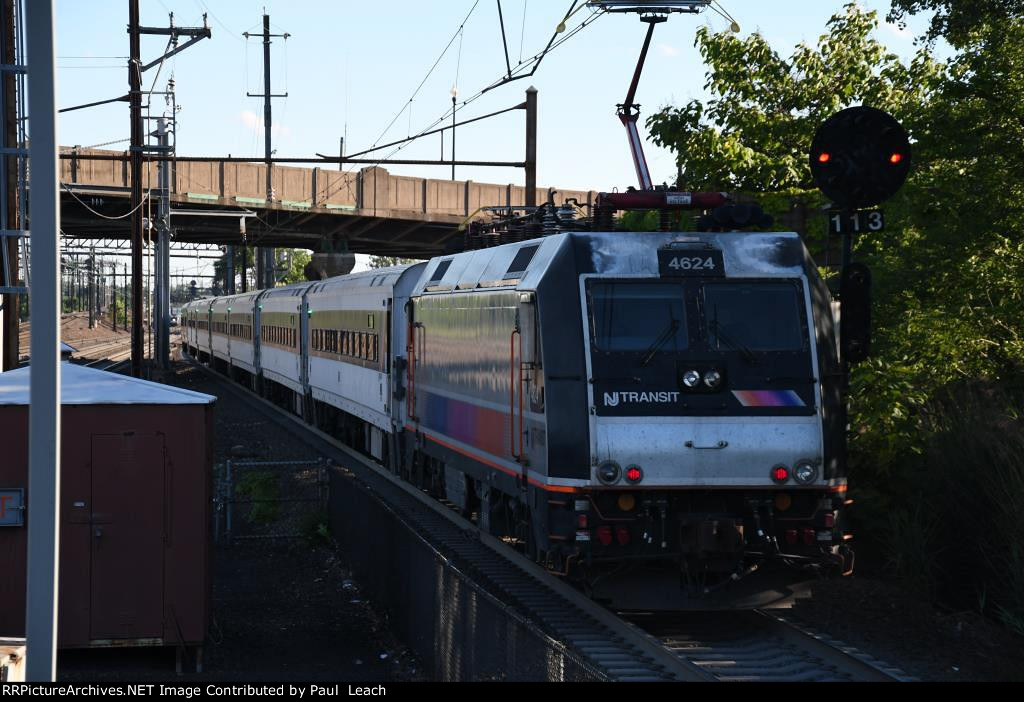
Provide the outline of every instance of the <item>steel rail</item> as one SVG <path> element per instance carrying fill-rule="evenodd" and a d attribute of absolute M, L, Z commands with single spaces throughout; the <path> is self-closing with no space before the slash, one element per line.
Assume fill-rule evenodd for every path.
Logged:
<path fill-rule="evenodd" d="M 580 655 L 612 681 L 715 681 L 715 677 L 693 662 L 678 657 L 655 638 L 582 594 L 499 540 L 485 533 L 444 505 L 428 497 L 409 484 L 404 483 L 377 464 L 327 434 L 201 364 L 194 364 L 229 392 L 247 401 L 252 407 L 308 443 L 370 487 L 369 492 L 452 567 L 504 603 L 514 602 L 515 607 L 506 607 L 512 616 L 521 616 L 553 640 Z"/>

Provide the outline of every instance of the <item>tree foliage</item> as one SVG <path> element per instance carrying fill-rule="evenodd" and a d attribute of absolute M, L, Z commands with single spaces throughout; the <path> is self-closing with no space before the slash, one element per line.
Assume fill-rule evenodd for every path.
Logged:
<path fill-rule="evenodd" d="M 910 122 L 933 88 L 940 69 L 924 50 L 910 66 L 905 66 L 871 35 L 878 23 L 877 16 L 850 3 L 843 12 L 831 18 L 817 46 L 800 45 L 787 57 L 782 56 L 758 33 L 742 39 L 728 33 L 715 33 L 705 26 L 698 31 L 697 46 L 709 68 L 705 88 L 714 96 L 706 102 L 695 100 L 680 108 L 668 107 L 649 118 L 648 123 L 654 142 L 675 150 L 686 188 L 759 192 L 811 191 L 813 187 L 806 152 L 817 126 L 837 111 L 853 104 L 870 104 Z"/>
<path fill-rule="evenodd" d="M 308 250 L 298 249 L 292 249 L 285 252 L 278 252 L 278 258 L 282 263 L 284 270 L 279 279 L 280 284 L 285 285 L 290 285 L 306 281 L 305 270 L 306 266 L 312 261 L 312 255 Z"/>
<path fill-rule="evenodd" d="M 411 264 L 420 262 L 416 259 L 382 256 L 371 256 L 369 263 L 370 269 L 378 269 Z"/>
<path fill-rule="evenodd" d="M 707 63 L 707 100 L 664 109 L 648 121 L 654 141 L 675 151 L 685 188 L 727 190 L 756 196 L 777 218 L 796 201 L 814 207 L 825 203 L 812 187 L 807 155 L 814 131 L 827 117 L 845 106 L 863 104 L 887 110 L 903 122 L 912 136 L 914 168 L 905 188 L 886 205 L 888 230 L 856 241 L 855 257 L 871 266 L 874 274 L 875 356 L 852 371 L 852 476 L 862 514 L 875 515 L 868 525 L 876 529 L 913 497 L 919 505 L 939 506 L 936 495 L 949 487 L 935 476 L 956 474 L 962 481 L 974 469 L 993 473 L 993 484 L 1022 486 L 1021 462 L 1008 459 L 1021 443 L 1020 409 L 1024 388 L 1024 0 L 893 0 L 892 21 L 920 12 L 936 13 L 915 57 L 905 65 L 873 37 L 879 17 L 851 3 L 831 19 L 816 46 L 799 45 L 785 58 L 757 34 L 743 39 L 702 29 L 696 42 Z M 1018 558 L 1014 579 L 995 588 L 1000 569 L 989 564 L 973 581 L 976 592 L 1000 593 L 1003 620 L 1024 625 L 1024 601 L 1006 596 L 1024 581 L 1024 540 L 1019 529 L 999 533 L 991 551 Z M 980 478 L 960 487 L 977 498 L 958 524 L 981 523 L 1000 506 Z M 955 572 L 968 572 L 941 543 L 918 555 Z M 931 54 L 937 38 L 946 39 L 953 50 L 949 61 L 939 64 Z M 950 397 L 983 397 L 979 402 L 952 404 Z M 964 431 L 987 437 L 985 441 L 962 442 Z M 935 446 L 958 446 L 957 461 L 946 460 L 950 452 Z M 922 524 L 916 516 L 904 513 L 900 524 Z M 961 590 L 973 583 L 958 581 Z"/>
<path fill-rule="evenodd" d="M 655 141 L 674 150 L 687 188 L 752 192 L 779 216 L 795 197 L 819 206 L 824 201 L 814 192 L 808 164 L 808 149 L 816 128 L 831 114 L 849 105 L 866 104 L 891 112 L 906 125 L 914 141 L 914 171 L 905 189 L 886 206 L 891 227 L 884 234 L 858 242 L 857 255 L 873 267 L 876 281 L 876 357 L 854 374 L 859 441 L 876 469 L 885 473 L 922 444 L 918 413 L 940 387 L 960 379 L 976 377 L 1017 378 L 1024 354 L 1020 280 L 1024 277 L 1024 246 L 1019 235 L 1024 227 L 1024 93 L 1024 21 L 973 24 L 971 38 L 947 65 L 935 62 L 926 46 L 906 65 L 873 38 L 879 17 L 851 3 L 830 19 L 816 46 L 800 45 L 786 59 L 756 33 L 745 39 L 701 29 L 696 42 L 708 65 L 707 86 L 712 98 L 662 110 L 648 121 Z"/>
<path fill-rule="evenodd" d="M 932 42 L 941 37 L 957 48 L 970 44 L 978 31 L 985 32 L 1003 23 L 1017 21 L 1024 13 L 1024 0 L 894 0 L 887 20 L 904 25 L 905 16 L 926 12 L 934 12 L 926 38 Z"/>

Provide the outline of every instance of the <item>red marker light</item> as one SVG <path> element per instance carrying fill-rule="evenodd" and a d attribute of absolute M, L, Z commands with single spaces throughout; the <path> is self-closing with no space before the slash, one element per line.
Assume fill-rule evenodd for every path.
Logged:
<path fill-rule="evenodd" d="M 893 153 L 889 159 L 891 164 L 896 165 L 900 164 L 903 160 L 903 155 L 899 153 Z"/>
<path fill-rule="evenodd" d="M 778 466 L 772 469 L 771 476 L 774 481 L 779 484 L 784 483 L 789 479 L 789 472 L 787 468 L 783 466 Z"/>
<path fill-rule="evenodd" d="M 824 152 L 819 155 L 818 160 L 821 163 L 827 163 L 831 160 L 831 156 L 828 152 Z"/>

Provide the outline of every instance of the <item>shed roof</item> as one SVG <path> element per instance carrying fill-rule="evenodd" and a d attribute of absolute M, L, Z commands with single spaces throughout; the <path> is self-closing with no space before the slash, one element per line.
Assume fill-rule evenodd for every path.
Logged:
<path fill-rule="evenodd" d="M 76 365 L 64 363 L 61 367 L 61 393 L 63 405 L 199 405 L 210 404 L 216 401 L 215 397 L 169 386 Z M 0 406 L 29 405 L 31 365 L 19 369 L 0 374 Z"/>

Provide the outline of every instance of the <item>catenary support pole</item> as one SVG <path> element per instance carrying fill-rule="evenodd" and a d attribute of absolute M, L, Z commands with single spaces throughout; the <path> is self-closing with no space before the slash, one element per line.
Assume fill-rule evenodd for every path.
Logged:
<path fill-rule="evenodd" d="M 16 89 L 17 79 L 14 71 L 18 58 L 15 44 L 17 11 L 14 0 L 2 0 L 0 14 L 3 20 L 0 30 L 0 61 L 13 70 L 0 71 L 0 90 L 4 146 L 18 146 L 18 102 Z M 20 295 L 8 294 L 0 297 L 2 308 L 0 312 L 0 372 L 17 368 L 19 363 Z M 1 159 L 4 206 L 6 220 L 1 223 L 3 227 L 12 232 L 22 228 L 18 199 L 20 158 L 11 156 Z M 17 286 L 19 267 L 19 237 L 0 237 L 0 246 L 6 247 L 6 261 L 10 275 L 9 286 Z"/>
<path fill-rule="evenodd" d="M 525 205 L 532 208 L 537 205 L 536 199 L 537 181 L 537 138 L 538 116 L 538 92 L 536 88 L 531 86 L 526 92 L 526 143 L 525 166 Z"/>
<path fill-rule="evenodd" d="M 27 52 L 30 69 L 29 113 L 31 120 L 30 161 L 30 209 L 32 281 L 30 293 L 32 304 L 31 342 L 32 358 L 30 388 L 29 485 L 26 632 L 26 679 L 35 682 L 54 681 L 56 669 L 59 531 L 60 457 L 59 292 L 58 286 L 60 201 L 59 196 L 59 168 L 56 111 L 55 33 L 55 0 L 32 0 L 26 4 Z"/>
<path fill-rule="evenodd" d="M 95 316 L 94 312 L 96 305 L 96 281 L 95 258 L 94 249 L 90 249 L 90 253 L 87 266 L 87 284 L 86 303 L 88 307 L 88 321 L 89 329 L 95 329 Z"/>
<path fill-rule="evenodd" d="M 131 239 L 131 286 L 133 303 L 131 333 L 131 372 L 133 377 L 141 378 L 143 373 L 144 343 L 144 306 L 139 302 L 143 300 L 143 239 L 142 168 L 143 132 L 141 80 L 141 36 L 139 0 L 128 0 L 129 14 L 130 55 L 129 59 L 130 149 L 131 215 L 130 219 Z"/>
<path fill-rule="evenodd" d="M 158 166 L 159 200 L 157 223 L 158 234 L 156 264 L 157 279 L 156 284 L 156 304 L 154 314 L 157 334 L 156 343 L 156 357 L 158 365 L 165 370 L 170 367 L 170 241 L 171 237 L 170 216 L 170 161 L 161 161 Z M 166 122 L 158 119 L 157 135 L 159 146 L 164 149 L 169 148 L 170 140 Z"/>
<path fill-rule="evenodd" d="M 274 202 L 273 177 L 272 118 L 272 97 L 287 97 L 287 93 L 275 96 L 271 91 L 271 38 L 276 37 L 289 38 L 289 34 L 271 34 L 270 29 L 270 16 L 263 14 L 263 35 L 251 35 L 247 32 L 243 34 L 247 39 L 251 36 L 262 36 L 264 60 L 264 94 L 258 95 L 248 93 L 248 97 L 264 97 L 265 164 L 266 170 L 266 198 L 268 203 Z M 276 284 L 276 275 L 274 270 L 275 256 L 273 248 L 257 248 L 255 253 L 256 263 L 256 289 L 272 287 Z"/>

